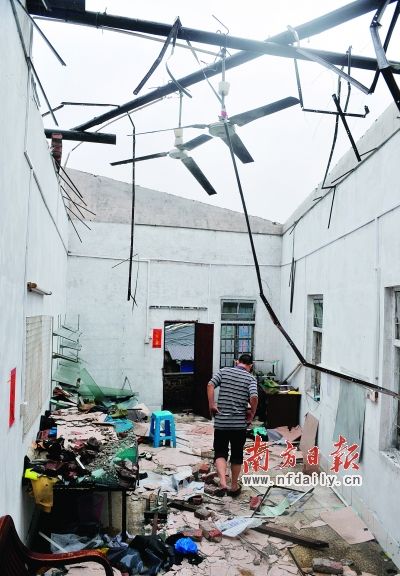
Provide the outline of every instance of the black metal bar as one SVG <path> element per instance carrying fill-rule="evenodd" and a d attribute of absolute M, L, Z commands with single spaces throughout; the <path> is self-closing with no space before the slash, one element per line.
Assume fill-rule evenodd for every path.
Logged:
<path fill-rule="evenodd" d="M 296 263 L 296 262 L 293 257 L 292 259 L 291 272 L 291 284 L 290 289 L 291 287 L 290 296 L 290 313 L 294 312 L 293 311 L 294 292 L 295 286 Z"/>
<path fill-rule="evenodd" d="M 400 90 L 394 77 L 391 68 L 386 68 L 380 71 L 390 91 L 398 109 L 400 110 Z"/>
<path fill-rule="evenodd" d="M 275 327 L 280 331 L 303 366 L 335 377 L 345 381 L 361 385 L 365 387 L 400 400 L 400 393 L 379 386 L 358 378 L 308 362 L 304 357 L 282 325 L 264 293 L 262 279 L 256 251 L 251 229 L 248 213 L 240 178 L 227 124 L 225 120 L 224 125 L 226 134 L 226 138 L 229 148 L 233 165 L 245 218 L 257 279 L 260 293 L 260 298 L 266 308 Z M 333 96 L 337 100 L 336 95 Z"/>
<path fill-rule="evenodd" d="M 63 140 L 68 140 L 84 142 L 90 142 L 104 144 L 116 144 L 116 134 L 106 134 L 97 132 L 93 133 L 81 131 L 68 130 L 50 129 L 45 129 L 46 138 L 52 138 L 52 134 L 61 134 Z"/>
<path fill-rule="evenodd" d="M 300 48 L 296 48 L 298 53 L 319 64 L 330 70 L 344 79 L 348 82 L 353 85 L 365 94 L 369 94 L 369 88 L 350 76 L 342 70 L 333 65 L 332 63 L 318 55 L 309 50 L 305 50 Z M 349 58 L 346 56 L 347 60 Z"/>
<path fill-rule="evenodd" d="M 299 39 L 307 38 L 376 9 L 379 5 L 379 0 L 358 0 L 345 6 L 295 28 Z M 159 98 L 171 94 L 175 91 L 175 87 L 169 84 L 151 92 L 145 96 L 140 97 L 124 104 L 116 109 L 91 120 L 77 127 L 82 130 L 95 126 L 115 117 L 135 109 L 144 104 L 150 103 Z M 219 63 L 211 65 L 196 73 L 191 74 L 178 81 L 184 88 L 204 80 L 204 76 L 211 77 L 220 74 L 222 65 L 220 61 Z M 225 68 L 230 69 L 257 58 L 260 54 L 241 52 L 226 59 Z M 269 39 L 269 43 L 275 42 L 277 47 L 281 44 L 292 42 L 293 38 L 291 31 L 285 31 Z M 68 21 L 66 15 L 71 13 L 67 10 L 53 9 L 52 14 L 57 20 Z M 31 6 L 28 1 L 28 10 L 35 14 L 49 18 L 49 13 L 37 6 Z M 367 61 L 373 62 L 372 70 L 376 70 L 376 62 L 369 58 L 358 61 L 359 66 Z M 344 54 L 339 62 L 333 63 L 346 65 Z M 190 29 L 183 28 L 184 33 Z M 220 34 L 217 44 L 220 45 Z M 355 57 L 353 57 L 353 65 L 355 65 Z M 323 56 L 328 60 L 327 53 Z M 298 58 L 297 52 L 292 48 Z"/>
<path fill-rule="evenodd" d="M 20 0 L 15 0 L 17 1 L 19 5 L 28 17 L 34 27 L 48 46 L 53 53 L 61 64 L 66 67 L 66 64 L 57 51 L 51 43 L 38 25 L 26 9 L 24 5 L 22 4 Z"/>
<path fill-rule="evenodd" d="M 132 161 L 132 182 L 131 186 L 132 190 L 131 215 L 130 245 L 129 265 L 128 282 L 128 287 L 127 300 L 129 301 L 132 297 L 132 279 L 133 257 L 134 242 L 135 220 L 136 189 L 135 182 L 135 167 L 136 163 Z M 135 125 L 129 115 L 128 116 L 132 126 L 132 156 L 134 159 L 136 154 L 135 150 L 136 148 Z M 133 299 L 134 304 L 136 303 L 134 297 Z"/>
<path fill-rule="evenodd" d="M 264 294 L 261 274 L 256 251 L 246 204 L 235 157 L 227 122 L 226 120 L 224 123 L 226 138 L 230 152 L 238 187 L 243 209 L 251 247 L 260 294 L 260 298 L 267 309 L 274 324 L 281 332 L 302 364 L 306 364 L 306 360 L 289 335 L 284 329 L 272 307 Z"/>
<path fill-rule="evenodd" d="M 181 24 L 179 17 L 178 16 L 170 30 L 170 31 L 158 56 L 146 74 L 140 82 L 133 92 L 134 95 L 137 95 L 149 79 L 161 62 L 172 40 L 175 45 L 175 41 Z"/>
<path fill-rule="evenodd" d="M 81 198 L 82 202 L 86 205 L 86 203 L 83 198 L 83 196 L 68 174 L 61 165 L 62 164 L 59 164 L 59 168 L 62 173 L 64 174 L 68 181 L 69 182 L 66 182 L 71 189 Z M 62 179 L 65 181 L 64 177 Z"/>
<path fill-rule="evenodd" d="M 338 116 L 339 114 L 338 112 L 315 109 L 302 108 L 303 113 L 304 112 L 310 112 L 322 114 L 326 114 Z M 343 115 L 347 117 L 352 117 L 365 118 L 369 113 L 369 109 L 366 105 L 364 108 L 365 109 L 365 113 L 364 114 L 352 113 L 343 112 Z"/>
<path fill-rule="evenodd" d="M 64 204 L 66 209 L 79 221 L 86 227 L 90 230 L 92 229 L 85 223 L 83 219 L 81 219 L 78 215 L 74 213 L 72 209 L 70 208 L 65 204 Z"/>
<path fill-rule="evenodd" d="M 340 103 L 335 93 L 334 95 L 333 93 L 332 97 L 337 108 L 340 118 L 341 119 L 349 139 L 355 154 L 358 161 L 359 163 L 362 160 L 357 148 L 357 147 L 350 130 L 343 112 L 341 108 Z"/>
<path fill-rule="evenodd" d="M 398 1 L 393 15 L 385 40 L 383 44 L 383 48 L 386 54 L 396 23 L 400 14 L 400 1 Z M 374 93 L 379 77 L 380 70 L 378 68 L 377 70 L 370 88 L 370 93 Z"/>
<path fill-rule="evenodd" d="M 82 240 L 74 224 L 72 219 L 67 212 L 67 217 L 73 227 L 76 234 L 81 243 L 82 243 Z M 66 205 L 65 208 L 67 208 Z"/>
<path fill-rule="evenodd" d="M 292 533 L 286 530 L 273 526 L 266 524 L 262 524 L 264 525 L 258 527 L 252 528 L 256 531 L 260 533 L 265 534 L 287 540 L 297 544 L 311 548 L 318 549 L 330 547 L 328 542 Z"/>
<path fill-rule="evenodd" d="M 320 189 L 326 189 L 325 185 L 328 174 L 330 169 L 331 163 L 335 148 L 338 134 L 339 124 L 339 115 L 337 115 L 335 121 L 335 125 L 331 148 L 322 184 Z M 341 88 L 341 79 L 342 78 L 338 77 L 337 97 L 340 102 Z"/>
<path fill-rule="evenodd" d="M 57 8 L 53 8 L 51 14 L 37 7 L 32 9 L 34 14 L 71 23 L 102 28 L 113 28 L 150 34 L 158 36 L 168 37 L 171 31 L 171 25 L 163 23 L 135 19 L 103 13 Z M 294 58 L 295 48 L 286 45 L 292 43 L 292 36 L 290 32 L 284 32 L 275 38 L 269 39 L 265 42 L 227 35 L 224 44 L 226 48 L 256 52 L 262 54 L 270 54 Z M 378 2 L 367 2 L 359 1 L 348 5 L 351 9 L 346 11 L 346 6 L 315 20 L 313 26 L 308 23 L 295 29 L 301 39 L 333 27 L 338 24 L 370 11 L 377 7 Z M 221 46 L 221 34 L 185 27 L 181 27 L 177 34 L 178 38 L 185 40 L 218 46 Z M 339 54 L 330 53 L 332 58 L 343 57 Z M 279 49 L 274 43 L 279 43 L 282 53 Z M 343 64 L 341 59 L 337 64 Z M 365 62 L 372 59 L 363 59 Z"/>
<path fill-rule="evenodd" d="M 21 45 L 28 68 L 31 70 L 37 81 L 47 104 L 50 112 L 55 123 L 58 127 L 58 123 L 55 117 L 43 87 L 37 74 L 31 59 L 26 48 L 24 39 L 15 5 L 14 0 L 10 0 L 12 10 L 18 33 L 20 39 Z"/>
<path fill-rule="evenodd" d="M 386 1 L 381 4 L 374 17 L 370 27 L 370 30 L 377 59 L 379 70 L 383 77 L 395 102 L 400 112 L 400 90 L 394 77 L 393 70 L 387 59 L 385 49 L 382 45 L 379 34 L 380 20 L 387 6 L 388 2 Z M 392 23 L 397 20 L 398 14 L 398 4 L 395 13 L 395 19 L 392 19 Z"/>
<path fill-rule="evenodd" d="M 58 110 L 64 107 L 65 106 L 73 106 L 104 107 L 117 107 L 119 106 L 115 104 L 101 103 L 94 103 L 72 102 L 65 102 L 63 101 L 56 107 L 52 109 L 53 112 Z M 42 117 L 44 117 L 51 113 L 49 111 L 42 114 Z"/>
<path fill-rule="evenodd" d="M 335 200 L 336 190 L 336 186 L 334 186 L 333 189 L 332 199 L 331 204 L 329 218 L 328 222 L 328 226 L 326 227 L 330 228 L 331 220 L 333 209 L 334 202 Z"/>

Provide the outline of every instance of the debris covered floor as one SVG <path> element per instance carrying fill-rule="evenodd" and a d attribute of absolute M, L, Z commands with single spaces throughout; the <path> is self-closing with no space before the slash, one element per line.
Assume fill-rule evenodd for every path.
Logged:
<path fill-rule="evenodd" d="M 280 576 L 287 574 L 319 573 L 313 566 L 318 566 L 318 558 L 326 559 L 327 566 L 320 568 L 326 573 L 342 573 L 346 576 L 374 574 L 380 576 L 397 573 L 397 569 L 374 540 L 350 545 L 321 519 L 321 513 L 339 510 L 347 507 L 330 488 L 318 486 L 276 518 L 261 518 L 271 526 L 288 531 L 295 535 L 329 543 L 329 547 L 318 549 L 298 545 L 284 539 L 249 529 L 237 537 L 230 537 L 208 530 L 219 523 L 233 518 L 251 516 L 250 499 L 266 491 L 264 487 L 252 488 L 243 486 L 242 493 L 236 498 L 225 496 L 221 498 L 212 495 L 217 482 L 208 470 L 213 470 L 212 459 L 213 425 L 208 421 L 191 415 L 175 415 L 177 440 L 177 448 L 165 447 L 155 448 L 146 444 L 139 444 L 139 462 L 141 475 L 147 474 L 128 501 L 128 531 L 135 534 L 139 532 L 150 534 L 156 530 L 161 536 L 166 537 L 182 532 L 196 540 L 200 555 L 204 557 L 202 563 L 191 565 L 186 558 L 178 565 L 173 565 L 167 573 L 188 576 L 193 573 L 214 576 L 236 575 L 247 576 L 265 575 Z M 164 490 L 168 490 L 168 500 L 186 501 L 187 510 L 177 509 L 169 504 L 166 522 L 147 513 L 147 521 L 142 520 L 146 509 L 154 509 L 159 501 L 156 495 Z M 188 484 L 192 475 L 199 480 L 206 480 L 202 496 L 203 502 L 192 512 L 189 495 L 194 493 L 196 486 Z M 276 445 L 272 449 L 269 474 L 273 476 L 283 471 L 278 468 L 282 460 L 279 455 L 285 447 Z M 280 503 L 285 496 L 285 489 L 273 488 L 264 503 L 272 506 Z M 139 439 L 147 435 L 148 423 L 135 423 L 135 432 Z M 301 470 L 301 463 L 291 470 Z"/>

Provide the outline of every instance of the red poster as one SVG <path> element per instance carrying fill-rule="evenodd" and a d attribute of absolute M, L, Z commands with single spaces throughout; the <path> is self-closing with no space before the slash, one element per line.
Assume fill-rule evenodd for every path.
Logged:
<path fill-rule="evenodd" d="M 152 348 L 161 348 L 162 342 L 162 329 L 158 328 L 152 330 Z"/>
<path fill-rule="evenodd" d="M 11 370 L 10 375 L 10 385 L 9 408 L 9 426 L 10 428 L 13 424 L 15 420 L 15 400 L 16 378 L 16 368 L 15 368 Z"/>

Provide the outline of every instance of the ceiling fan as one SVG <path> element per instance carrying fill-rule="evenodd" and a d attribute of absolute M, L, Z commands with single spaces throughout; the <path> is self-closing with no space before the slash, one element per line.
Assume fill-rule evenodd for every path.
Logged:
<path fill-rule="evenodd" d="M 207 124 L 193 124 L 182 127 L 185 128 L 208 129 L 210 136 L 204 135 L 203 140 L 198 142 L 196 138 L 188 143 L 196 141 L 195 146 L 199 146 L 214 137 L 221 138 L 225 144 L 229 146 L 226 135 L 225 125 L 227 125 L 234 153 L 243 163 L 249 163 L 255 161 L 236 132 L 235 126 L 243 126 L 253 121 L 280 111 L 300 103 L 300 99 L 290 96 L 254 109 L 229 117 L 222 111 L 218 122 Z M 168 129 L 139 133 L 140 134 L 155 133 L 163 131 L 176 130 L 176 128 L 168 128 Z"/>
<path fill-rule="evenodd" d="M 113 162 L 110 164 L 113 166 L 154 159 L 168 156 L 174 159 L 180 160 L 208 194 L 212 195 L 216 194 L 216 191 L 208 180 L 195 161 L 186 153 L 188 152 L 212 138 L 205 134 L 203 134 L 183 144 L 183 127 L 174 128 L 175 138 L 174 148 L 169 151 L 156 153 L 144 156 Z"/>

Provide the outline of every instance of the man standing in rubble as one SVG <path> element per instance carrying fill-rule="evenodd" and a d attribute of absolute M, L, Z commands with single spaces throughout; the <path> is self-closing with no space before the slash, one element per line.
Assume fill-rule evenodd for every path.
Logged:
<path fill-rule="evenodd" d="M 208 384 L 207 391 L 210 412 L 214 417 L 214 454 L 215 464 L 220 482 L 220 488 L 217 495 L 222 496 L 226 494 L 235 497 L 240 493 L 241 489 L 238 480 L 243 460 L 243 451 L 246 439 L 246 427 L 254 418 L 258 402 L 257 380 L 250 374 L 253 362 L 251 354 L 245 353 L 240 356 L 237 364 L 233 367 L 225 367 L 217 371 Z M 231 489 L 227 490 L 226 476 L 229 447 L 230 449 L 231 479 Z M 215 390 L 219 387 L 218 403 L 215 399 Z M 247 408 L 250 402 L 250 409 Z"/>

